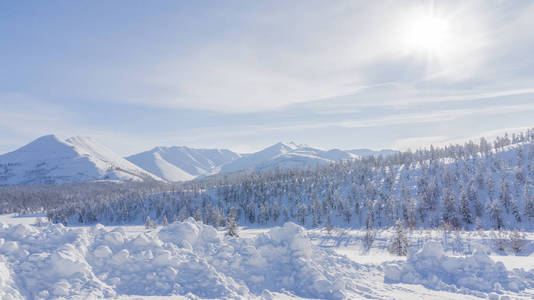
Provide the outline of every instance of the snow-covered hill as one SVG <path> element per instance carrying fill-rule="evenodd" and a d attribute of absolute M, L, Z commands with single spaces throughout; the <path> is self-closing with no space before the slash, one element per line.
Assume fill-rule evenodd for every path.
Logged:
<path fill-rule="evenodd" d="M 374 151 L 365 149 L 355 150 L 323 150 L 293 143 L 278 143 L 255 153 L 247 154 L 240 154 L 224 149 L 196 149 L 183 146 L 175 147 L 156 147 L 150 150 L 123 158 L 87 137 L 74 137 L 64 141 L 53 135 L 41 137 L 17 150 L 0 156 L 0 185 L 50 184 L 97 180 L 101 179 L 138 181 L 146 179 L 157 180 L 165 180 L 174 182 L 190 180 L 220 173 L 248 172 L 266 170 L 278 168 L 282 169 L 298 167 L 305 168 L 371 155 L 388 155 L 395 152 L 391 150 Z"/>
<path fill-rule="evenodd" d="M 222 149 L 195 149 L 183 146 L 177 147 L 157 147 L 148 151 L 126 157 L 127 160 L 148 171 L 169 181 L 186 181 L 201 177 L 222 173 L 246 172 L 272 169 L 277 168 L 285 169 L 286 168 L 315 166 L 319 164 L 324 164 L 371 155 L 388 155 L 396 152 L 392 150 L 386 150 L 376 151 L 365 149 L 344 151 L 339 149 L 325 150 L 310 147 L 306 145 L 299 145 L 291 143 L 278 143 L 257 152 L 249 154 L 238 154 L 229 150 Z"/>
<path fill-rule="evenodd" d="M 12 152 L 0 155 L 0 185 L 54 184 L 98 180 L 142 181 L 149 180 L 163 181 L 164 180 L 144 170 L 124 159 L 110 150 L 87 137 L 74 137 L 64 141 L 53 135 L 48 135 L 39 138 L 28 144 Z"/>
<path fill-rule="evenodd" d="M 151 150 L 127 157 L 126 159 L 140 167 L 169 181 L 185 181 L 193 179 L 200 176 L 210 175 L 218 172 L 221 165 L 232 161 L 239 158 L 240 155 L 229 150 L 223 149 L 196 149 L 180 146 L 182 147 L 157 147 Z"/>
<path fill-rule="evenodd" d="M 387 156 L 392 155 L 400 152 L 396 150 L 384 149 L 380 150 L 362 149 L 355 149 L 353 150 L 347 150 L 347 152 L 360 156 L 380 156 L 378 155 Z"/>
<path fill-rule="evenodd" d="M 310 147 L 306 145 L 298 145 L 292 142 L 290 143 L 278 143 L 255 153 L 242 157 L 222 166 L 221 173 L 255 171 L 279 168 L 287 168 L 315 166 L 319 164 L 327 164 L 338 161 L 356 158 L 360 156 L 342 150 L 336 149 L 326 151 L 319 149 Z"/>

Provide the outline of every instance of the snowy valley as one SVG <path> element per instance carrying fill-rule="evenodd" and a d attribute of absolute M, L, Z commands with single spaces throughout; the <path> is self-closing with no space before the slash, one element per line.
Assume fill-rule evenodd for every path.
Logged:
<path fill-rule="evenodd" d="M 47 137 L 1 157 L 10 170 L 4 174 L 22 174 L 16 168 L 36 166 L 21 161 L 38 161 L 33 146 L 43 144 L 51 149 L 46 165 L 57 171 L 76 160 L 96 169 L 93 177 L 84 174 L 85 182 L 47 182 L 35 179 L 23 181 L 32 185 L 6 185 L 0 188 L 1 203 L 0 230 L 0 299 L 85 299 L 89 298 L 152 299 L 447 299 L 531 299 L 534 294 L 534 130 L 457 145 L 381 155 L 360 156 L 344 151 L 318 151 L 311 147 L 280 143 L 254 154 L 241 155 L 221 150 L 196 150 L 183 147 L 159 148 L 127 159 L 140 164 L 154 162 L 152 171 L 160 176 L 152 175 L 85 139 L 70 139 L 64 142 L 54 137 Z M 197 179 L 183 182 L 171 182 L 159 178 L 184 171 Z M 121 177 L 118 169 L 141 175 L 137 177 Z M 97 168 L 104 161 L 122 168 Z M 8 158 L 19 163 L 13 165 L 5 162 Z M 47 170 L 48 178 L 57 173 Z"/>
<path fill-rule="evenodd" d="M 534 299 L 534 1 L 477 0 L 473 1 L 422 0 L 250 1 L 51 1 L 0 1 L 0 300 L 157 300 L 178 299 L 300 300 L 389 299 L 417 300 Z"/>

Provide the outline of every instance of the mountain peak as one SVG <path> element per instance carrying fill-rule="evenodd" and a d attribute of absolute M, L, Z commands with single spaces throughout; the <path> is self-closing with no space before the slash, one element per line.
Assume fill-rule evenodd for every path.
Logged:
<path fill-rule="evenodd" d="M 52 184 L 107 179 L 130 181 L 155 180 L 163 180 L 125 160 L 110 150 L 87 137 L 74 137 L 65 141 L 54 135 L 45 135 L 12 152 L 0 155 L 0 164 L 5 168 L 0 168 L 0 185 Z"/>
<path fill-rule="evenodd" d="M 64 143 L 64 141 L 54 134 L 47 134 L 49 135 L 44 135 L 40 137 L 37 138 L 28 144 L 26 145 L 37 144 L 43 144 L 60 143 Z"/>
<path fill-rule="evenodd" d="M 240 155 L 229 150 L 223 149 L 206 149 L 192 148 L 185 146 L 160 146 L 147 151 L 136 154 L 126 157 L 129 161 L 152 173 L 170 181 L 181 181 L 190 180 L 197 177 L 206 176 L 218 171 L 221 166 L 234 160 L 240 157 Z"/>
<path fill-rule="evenodd" d="M 57 136 L 52 134 L 41 136 L 15 151 L 6 154 L 1 156 L 8 155 L 15 162 L 38 158 L 40 152 L 45 152 L 53 154 L 68 152 L 72 150 L 71 146 Z"/>

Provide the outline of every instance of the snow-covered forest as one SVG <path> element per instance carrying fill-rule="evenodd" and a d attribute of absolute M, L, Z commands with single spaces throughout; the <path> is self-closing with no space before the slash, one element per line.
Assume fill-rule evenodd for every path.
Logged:
<path fill-rule="evenodd" d="M 44 209 L 52 221 L 66 223 L 142 224 L 149 217 L 152 221 L 183 220 L 190 216 L 207 224 L 223 227 L 229 219 L 236 219 L 238 224 L 258 226 L 280 224 L 290 220 L 307 227 L 342 226 L 357 228 L 389 228 L 399 219 L 409 228 L 431 228 L 444 227 L 470 230 L 481 228 L 533 229 L 534 218 L 534 129 L 522 133 L 502 136 L 490 141 L 483 138 L 476 142 L 470 141 L 462 145 L 454 145 L 403 152 L 388 156 L 368 157 L 307 169 L 277 169 L 249 174 L 221 175 L 174 185 L 158 183 L 99 183 L 69 184 L 51 187 L 4 187 L 1 194 L 5 197 L 3 212 L 23 211 Z"/>

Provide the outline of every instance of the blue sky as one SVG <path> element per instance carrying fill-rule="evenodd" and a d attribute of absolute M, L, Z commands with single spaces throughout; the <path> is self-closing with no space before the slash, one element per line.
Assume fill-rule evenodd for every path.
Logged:
<path fill-rule="evenodd" d="M 390 148 L 403 149 L 462 141 L 466 139 L 517 131 L 534 126 L 534 1 L 336 1 L 0 1 L 0 153 L 11 151 L 41 135 L 54 133 L 64 138 L 77 135 L 91 136 L 120 154 L 127 155 L 161 145 L 228 148 L 242 152 L 253 151 L 279 141 L 292 141 L 325 148 Z"/>

